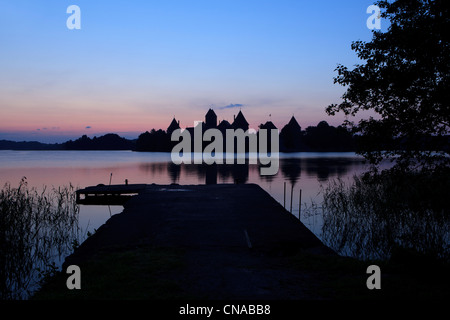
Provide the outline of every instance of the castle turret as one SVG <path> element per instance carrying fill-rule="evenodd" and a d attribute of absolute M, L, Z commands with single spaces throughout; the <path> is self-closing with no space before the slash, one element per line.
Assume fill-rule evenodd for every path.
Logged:
<path fill-rule="evenodd" d="M 234 130 L 239 129 L 246 131 L 249 129 L 249 124 L 246 120 L 244 116 L 240 110 L 238 114 L 234 119 L 234 121 L 232 125 L 232 126 Z"/>
<path fill-rule="evenodd" d="M 171 135 L 176 129 L 180 129 L 179 122 L 180 121 L 176 121 L 175 116 L 172 121 L 166 131 L 167 133 L 167 134 Z"/>
<path fill-rule="evenodd" d="M 211 109 L 209 109 L 205 116 L 205 129 L 216 128 L 217 126 L 217 116 L 213 110 Z"/>

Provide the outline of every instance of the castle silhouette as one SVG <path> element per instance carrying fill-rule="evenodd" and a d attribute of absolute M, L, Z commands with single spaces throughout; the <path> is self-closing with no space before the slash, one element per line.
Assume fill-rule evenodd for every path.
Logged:
<path fill-rule="evenodd" d="M 310 126 L 303 131 L 297 120 L 293 115 L 285 126 L 279 131 L 279 152 L 325 151 L 354 151 L 355 147 L 354 138 L 344 127 L 334 127 L 329 125 L 326 121 L 322 121 L 315 127 Z M 174 131 L 181 128 L 179 120 L 174 117 L 165 131 L 161 129 L 157 130 L 153 129 L 140 135 L 136 143 L 136 147 L 135 151 L 151 151 L 170 152 L 178 142 L 171 141 L 171 136 Z M 233 118 L 232 124 L 226 120 L 219 121 L 217 116 L 213 109 L 210 108 L 205 115 L 205 120 L 195 125 L 201 124 L 203 132 L 209 129 L 219 129 L 224 135 L 227 129 L 241 129 L 246 133 L 249 128 L 249 124 L 241 110 Z M 272 121 L 267 121 L 257 127 L 260 129 L 267 129 L 269 133 L 271 129 L 278 129 Z M 185 127 L 193 137 L 194 131 L 194 127 Z M 258 131 L 254 134 L 258 135 Z M 271 141 L 270 136 L 268 141 Z M 270 151 L 270 144 L 268 148 Z"/>
<path fill-rule="evenodd" d="M 249 128 L 249 124 L 240 110 L 236 117 L 234 115 L 234 120 L 232 124 L 231 124 L 226 120 L 219 121 L 219 124 L 217 124 L 217 116 L 215 112 L 210 108 L 205 116 L 205 120 L 202 124 L 202 127 L 206 130 L 214 128 L 214 129 L 218 129 L 223 132 L 228 129 L 242 129 L 245 133 Z M 176 129 L 180 129 L 179 122 L 174 117 L 172 121 L 166 131 L 170 136 Z M 189 127 L 185 130 L 193 131 L 193 127 Z"/>
<path fill-rule="evenodd" d="M 136 139 L 129 140 L 112 133 L 99 137 L 89 138 L 86 134 L 78 139 L 69 141 L 59 144 L 48 144 L 36 142 L 19 142 L 4 140 L 0 140 L 0 150 L 125 150 L 159 152 L 171 152 L 176 142 L 171 142 L 171 136 L 174 130 L 180 129 L 180 122 L 174 117 L 166 130 L 158 129 L 144 132 Z M 317 126 L 310 126 L 303 130 L 293 115 L 287 124 L 279 132 L 279 152 L 342 152 L 355 151 L 358 137 L 351 134 L 346 128 L 341 126 L 335 127 L 331 126 L 325 121 L 320 121 Z M 203 131 L 214 127 L 224 133 L 229 129 L 242 129 L 245 133 L 249 128 L 249 124 L 241 110 L 234 116 L 232 124 L 225 120 L 217 122 L 217 114 L 210 108 L 205 115 L 205 119 L 202 123 Z M 258 125 L 259 129 L 278 129 L 271 121 Z M 189 127 L 184 130 L 189 130 L 192 135 L 195 127 Z"/>

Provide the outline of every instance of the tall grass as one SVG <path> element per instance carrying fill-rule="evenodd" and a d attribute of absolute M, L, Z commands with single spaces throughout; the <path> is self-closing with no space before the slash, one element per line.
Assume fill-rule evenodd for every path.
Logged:
<path fill-rule="evenodd" d="M 399 250 L 408 250 L 440 260 L 449 261 L 450 245 L 450 238 L 449 233 L 450 219 L 448 200 L 449 178 L 444 176 L 434 176 L 417 174 L 399 175 L 393 173 L 375 178 L 354 176 L 353 181 L 346 182 L 338 179 L 331 182 L 323 189 L 323 231 L 322 238 L 325 243 L 340 254 L 351 256 L 361 259 L 378 259 L 385 260 L 391 258 L 393 253 Z"/>
<path fill-rule="evenodd" d="M 45 186 L 41 192 L 34 188 L 29 188 L 25 178 L 20 181 L 19 187 L 15 188 L 6 183 L 0 193 L 0 299 L 26 299 L 29 295 L 39 284 L 43 277 L 47 276 L 58 268 L 56 263 L 73 250 L 73 245 L 79 243 L 79 235 L 78 220 L 79 208 L 76 202 L 74 189 L 72 185 L 56 188 L 49 190 Z"/>

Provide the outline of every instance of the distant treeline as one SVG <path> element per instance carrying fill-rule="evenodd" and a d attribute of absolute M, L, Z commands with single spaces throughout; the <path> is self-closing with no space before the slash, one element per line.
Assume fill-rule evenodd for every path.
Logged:
<path fill-rule="evenodd" d="M 307 130 L 293 130 L 294 126 L 287 125 L 280 131 L 280 152 L 297 152 L 301 151 L 308 152 L 314 151 L 319 152 L 348 152 L 356 150 L 356 138 L 345 127 L 341 126 L 335 127 L 329 125 L 326 121 L 322 121 L 316 126 L 310 126 L 305 129 Z"/>
<path fill-rule="evenodd" d="M 6 140 L 0 140 L 0 150 L 61 150 L 62 148 L 62 144 L 48 144 L 42 143 L 35 141 L 31 141 L 27 142 L 27 141 L 18 142 Z"/>
<path fill-rule="evenodd" d="M 170 152 L 177 142 L 172 142 L 168 133 L 161 129 L 157 130 L 153 129 L 139 135 L 138 139 L 127 139 L 111 133 L 98 137 L 89 138 L 85 135 L 75 140 L 70 140 L 63 143 L 49 144 L 32 141 L 25 141 L 19 142 L 4 140 L 0 140 L 0 150 L 126 150 L 146 152 Z M 280 132 L 279 148 L 280 152 L 353 152 L 358 150 L 358 144 L 364 143 L 365 138 L 352 135 L 349 130 L 342 126 L 335 127 L 330 125 L 325 121 L 321 121 L 317 126 L 309 126 L 305 130 L 301 130 L 299 126 L 289 126 L 289 124 L 282 128 Z M 422 149 L 427 151 L 427 146 L 435 137 L 423 138 L 422 145 Z M 389 149 L 389 144 L 383 144 L 385 149 Z M 264 128 L 264 125 L 260 125 L 259 128 Z M 450 142 L 449 137 L 444 137 Z"/>
<path fill-rule="evenodd" d="M 85 135 L 78 139 L 74 141 L 71 140 L 64 143 L 62 148 L 65 150 L 134 150 L 136 144 L 135 140 L 131 140 L 121 137 L 116 134 L 106 134 L 106 135 L 99 137 L 90 138 Z"/>
<path fill-rule="evenodd" d="M 30 142 L 25 141 L 21 142 L 17 142 L 5 140 L 0 140 L 0 150 L 124 150 L 158 152 L 170 152 L 177 142 L 172 142 L 168 133 L 161 129 L 157 130 L 153 129 L 139 135 L 138 139 L 127 139 L 115 134 L 108 134 L 98 137 L 89 138 L 85 135 L 75 140 L 70 140 L 64 143 L 50 144 L 42 143 L 34 141 Z M 345 128 L 340 126 L 336 127 L 330 126 L 326 121 L 322 121 L 316 126 L 310 126 L 305 130 L 287 125 L 280 131 L 280 152 L 287 152 L 310 151 L 323 152 L 339 152 L 356 151 L 355 140 L 351 133 Z"/>
<path fill-rule="evenodd" d="M 30 142 L 22 141 L 24 142 L 17 142 L 5 140 L 0 140 L 0 150 L 135 150 L 136 140 L 131 140 L 121 137 L 116 134 L 107 134 L 100 137 L 89 138 L 85 135 L 76 140 L 70 140 L 66 142 L 58 144 L 47 144 L 34 141 Z"/>

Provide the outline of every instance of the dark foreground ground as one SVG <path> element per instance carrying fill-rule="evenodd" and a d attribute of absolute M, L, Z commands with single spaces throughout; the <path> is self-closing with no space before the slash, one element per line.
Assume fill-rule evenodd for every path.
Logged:
<path fill-rule="evenodd" d="M 62 272 L 50 278 L 33 299 L 38 300 L 58 299 L 119 300 L 160 300 L 164 299 L 177 300 L 325 300 L 348 299 L 370 300 L 375 299 L 416 299 L 443 300 L 449 297 L 448 283 L 449 279 L 448 266 L 431 263 L 422 257 L 404 252 L 399 255 L 403 258 L 386 262 L 364 262 L 338 256 L 315 237 L 307 228 L 257 185 L 248 184 L 244 185 L 224 185 L 172 186 L 148 185 L 143 192 L 126 203 L 124 212 L 113 216 L 66 259 Z M 382 273 L 380 290 L 369 290 L 365 284 L 369 275 L 365 272 L 370 264 L 380 265 Z M 81 270 L 81 290 L 69 290 L 65 284 L 69 275 L 64 272 L 69 265 L 78 265 Z"/>

